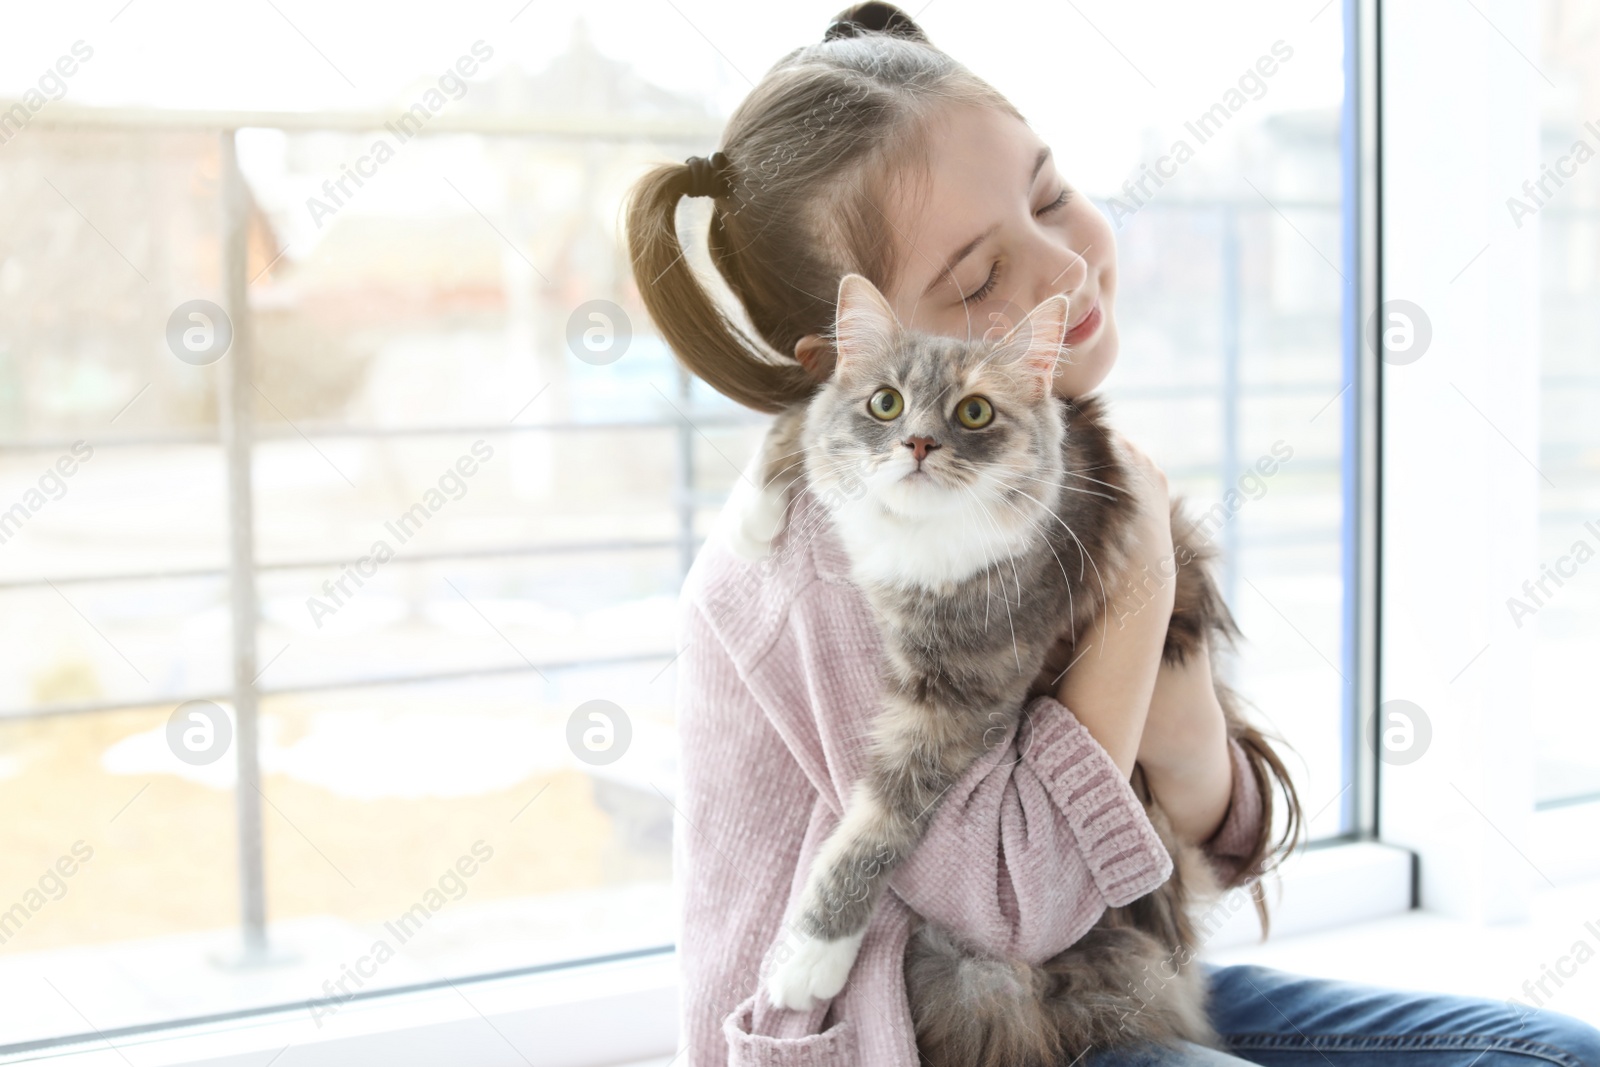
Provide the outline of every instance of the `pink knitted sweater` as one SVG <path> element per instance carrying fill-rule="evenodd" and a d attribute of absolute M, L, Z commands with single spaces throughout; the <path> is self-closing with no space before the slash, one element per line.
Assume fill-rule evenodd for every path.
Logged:
<path fill-rule="evenodd" d="M 1109 906 L 1127 904 L 1167 879 L 1172 864 L 1131 787 L 1106 752 L 1064 705 L 1047 696 L 1034 699 L 1005 743 L 993 747 L 943 798 L 920 845 L 891 876 L 842 993 L 806 1012 L 772 1008 L 761 985 L 777 954 L 800 943 L 785 922 L 788 907 L 804 886 L 812 857 L 840 818 L 854 781 L 865 772 L 865 738 L 877 709 L 879 636 L 866 598 L 848 577 L 848 558 L 818 499 L 803 491 L 767 559 L 754 562 L 736 556 L 717 535 L 707 539 L 686 578 L 680 601 L 677 715 L 682 750 L 674 842 L 682 1026 L 690 1067 L 914 1067 L 918 1062 L 901 964 L 915 914 L 955 931 L 983 951 L 1041 962 L 1075 943 Z M 1234 793 L 1225 821 L 1204 849 L 1219 872 L 1232 877 L 1261 827 L 1262 799 L 1237 742 L 1230 741 Z"/>

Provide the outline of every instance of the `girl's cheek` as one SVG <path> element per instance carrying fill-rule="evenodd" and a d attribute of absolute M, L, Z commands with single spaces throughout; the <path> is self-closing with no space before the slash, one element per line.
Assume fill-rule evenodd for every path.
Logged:
<path fill-rule="evenodd" d="M 1070 399 L 1086 395 L 1098 387 L 1108 374 L 1115 359 L 1115 350 L 1097 345 L 1097 351 L 1084 363 L 1065 366 L 1053 381 L 1052 390 L 1056 395 Z"/>

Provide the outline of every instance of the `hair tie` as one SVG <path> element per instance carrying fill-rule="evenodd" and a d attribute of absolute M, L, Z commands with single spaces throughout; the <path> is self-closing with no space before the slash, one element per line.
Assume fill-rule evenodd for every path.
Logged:
<path fill-rule="evenodd" d="M 856 37 L 868 33 L 879 33 L 916 39 L 923 39 L 923 34 L 911 18 L 894 5 L 881 2 L 868 2 L 855 5 L 829 24 L 825 31 L 823 41 L 844 37 Z"/>
<path fill-rule="evenodd" d="M 718 149 L 709 158 L 696 155 L 686 158 L 685 162 L 689 169 L 689 180 L 686 195 L 697 196 L 726 197 L 730 190 L 728 171 L 729 162 L 727 156 Z"/>

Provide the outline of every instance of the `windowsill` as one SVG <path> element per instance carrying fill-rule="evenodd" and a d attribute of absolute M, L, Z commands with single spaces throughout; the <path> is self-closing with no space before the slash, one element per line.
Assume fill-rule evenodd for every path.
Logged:
<path fill-rule="evenodd" d="M 1585 941 L 1588 953 L 1600 949 L 1600 879 L 1549 886 L 1540 881 L 1528 920 L 1492 925 L 1415 910 L 1346 927 L 1231 948 L 1208 956 L 1212 963 L 1225 964 L 1254 963 L 1294 972 L 1387 987 L 1504 999 L 1514 997 L 1527 1006 L 1548 1008 L 1600 1026 L 1600 964 L 1577 964 L 1572 955 L 1576 942 Z M 1522 983 L 1538 980 L 1558 966 L 1574 971 L 1559 988 L 1549 978 L 1541 1005 L 1530 998 Z"/>
<path fill-rule="evenodd" d="M 543 1067 L 666 1067 L 678 1051 L 678 994 L 675 956 L 666 954 L 350 1002 L 318 1028 L 303 1009 L 119 1039 L 115 1050 L 102 1042 L 0 1058 L 0 1063 L 49 1062 L 66 1067 L 126 1067 L 125 1053 L 142 1067 L 209 1067 L 266 1061 L 292 1045 L 296 1067 L 340 1067 L 353 1062 L 394 1063 L 451 1062 L 518 1065 L 531 1060 Z M 1600 881 L 1567 882 L 1539 893 L 1526 923 L 1485 926 L 1410 909 L 1412 858 L 1406 850 L 1372 842 L 1357 842 L 1298 852 L 1268 882 L 1273 935 L 1262 944 L 1249 898 L 1237 890 L 1216 907 L 1202 957 L 1218 964 L 1252 962 L 1303 973 L 1387 986 L 1503 998 L 1526 995 L 1521 986 L 1571 951 L 1576 939 L 1600 940 L 1584 923 L 1600 921 L 1592 911 Z M 1600 967 L 1580 968 L 1546 1004 L 1555 1009 L 1600 1024 Z M 1532 862 L 1540 862 L 1539 840 L 1550 842 L 1575 819 L 1600 819 L 1600 804 L 1538 814 Z M 1578 872 L 1584 865 L 1571 859 L 1562 874 Z"/>
<path fill-rule="evenodd" d="M 467 1063 L 486 1067 L 536 1062 L 542 1067 L 590 1067 L 644 1059 L 673 1048 L 677 1030 L 676 958 L 672 953 L 650 957 L 479 982 L 350 1002 L 319 1026 L 302 1009 L 119 1039 L 113 1049 L 100 1042 L 0 1058 L 0 1064 L 48 1062 L 66 1067 L 126 1067 L 131 1060 L 141 1067 L 218 1067 L 267 1062 L 290 1046 L 294 1067 L 346 1067 L 354 1063 L 396 1064 Z"/>
<path fill-rule="evenodd" d="M 1265 879 L 1271 941 L 1334 927 L 1341 927 L 1409 910 L 1412 899 L 1412 853 L 1378 842 L 1355 842 L 1296 852 L 1281 864 L 1279 870 Z M 1234 889 L 1198 920 L 1202 929 L 1214 931 L 1203 940 L 1202 957 L 1234 947 L 1260 943 L 1260 926 L 1254 907 L 1244 889 Z"/>
<path fill-rule="evenodd" d="M 1454 918 L 1423 910 L 1410 910 L 1328 930 L 1288 932 L 1265 943 L 1243 942 L 1207 955 L 1217 964 L 1255 963 L 1290 971 L 1386 987 L 1504 999 L 1514 997 L 1530 1007 L 1545 1007 L 1600 1026 L 1600 966 L 1577 963 L 1600 950 L 1600 851 L 1589 844 L 1600 839 L 1600 801 L 1544 809 L 1533 813 L 1524 856 L 1507 846 L 1505 862 L 1526 865 L 1527 876 L 1536 887 L 1527 917 L 1523 921 L 1493 924 Z M 1525 982 L 1536 983 L 1545 977 L 1545 991 L 1523 989 Z M 1558 979 L 1546 977 L 1560 969 L 1574 971 Z"/>
<path fill-rule="evenodd" d="M 640 882 L 521 898 L 453 902 L 403 938 L 387 926 L 322 915 L 275 920 L 271 925 L 271 965 L 237 966 L 218 962 L 236 957 L 240 942 L 238 928 L 193 931 L 138 939 L 18 952 L 14 944 L 0 958 L 0 998 L 9 1006 L 0 1029 L 0 1044 L 40 1045 L 46 1035 L 100 1033 L 118 1048 L 162 1037 L 233 1027 L 245 1032 L 270 1020 L 323 1018 L 323 1030 L 311 1029 L 312 1038 L 340 1031 L 331 1024 L 360 1004 L 395 1003 L 409 990 L 442 989 L 460 1003 L 445 981 L 456 976 L 494 975 L 512 979 L 549 975 L 559 982 L 574 971 L 564 961 L 638 956 L 641 946 L 671 945 L 672 886 L 668 883 Z M 60 1054 L 57 1048 L 0 1054 L 0 1064 Z M 382 940 L 395 954 L 377 967 L 370 966 L 374 944 Z M 467 996 L 503 979 L 455 982 Z M 344 1004 L 329 1003 L 330 996 L 356 997 Z"/>
<path fill-rule="evenodd" d="M 136 1047 L 139 1067 L 219 1067 L 240 1062 L 232 1057 L 257 1056 L 264 1063 L 287 1046 L 294 1046 L 296 1067 L 342 1067 L 350 1063 L 456 1062 L 522 1064 L 524 1056 L 544 1067 L 607 1067 L 669 1059 L 678 1049 L 678 997 L 675 956 L 662 955 L 352 1001 L 317 1026 L 304 1009 L 118 1038 L 114 1049 L 101 1042 L 0 1058 L 0 1064 L 47 1061 L 67 1067 L 127 1067 L 119 1051 Z M 1405 910 L 1410 900 L 1410 853 L 1375 843 L 1354 843 L 1298 853 L 1281 867 L 1282 899 L 1272 889 L 1273 943 L 1280 937 Z M 1257 936 L 1253 909 L 1242 892 L 1236 891 L 1218 908 L 1207 950 L 1249 943 Z"/>
<path fill-rule="evenodd" d="M 1583 847 L 1582 843 L 1600 841 L 1600 799 L 1586 802 L 1560 805 L 1536 811 L 1533 817 L 1528 851 L 1530 861 L 1542 875 L 1559 886 L 1574 881 L 1600 879 L 1600 847 Z M 1600 923 L 1600 911 L 1589 917 Z"/>

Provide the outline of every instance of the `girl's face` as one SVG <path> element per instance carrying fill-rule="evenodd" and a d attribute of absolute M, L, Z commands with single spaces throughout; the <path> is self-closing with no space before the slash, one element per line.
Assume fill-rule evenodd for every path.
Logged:
<path fill-rule="evenodd" d="M 964 107 L 946 111 L 930 132 L 930 167 L 922 193 L 884 206 L 900 266 L 898 279 L 884 294 L 903 326 L 958 338 L 999 337 L 1042 300 L 1056 293 L 1069 294 L 1067 351 L 1054 379 L 1053 392 L 1064 397 L 1084 396 L 1103 380 L 1117 356 L 1117 337 L 1113 312 L 1116 279 L 1114 238 L 1108 222 L 1095 206 L 1063 181 L 1046 146 L 1026 124 L 1002 112 Z M 803 340 L 796 350 L 804 364 L 813 354 Z"/>

